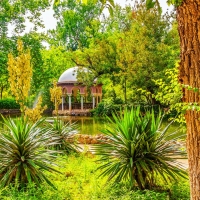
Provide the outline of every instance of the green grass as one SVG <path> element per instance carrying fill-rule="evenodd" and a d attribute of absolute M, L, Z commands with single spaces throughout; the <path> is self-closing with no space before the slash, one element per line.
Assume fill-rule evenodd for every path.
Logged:
<path fill-rule="evenodd" d="M 184 180 L 180 180 L 179 183 L 171 183 L 171 185 L 162 185 L 165 190 L 146 190 L 142 191 L 138 190 L 132 191 L 129 190 L 125 183 L 116 184 L 114 185 L 110 182 L 106 184 L 107 177 L 99 177 L 100 171 L 95 171 L 100 164 L 96 162 L 97 158 L 90 154 L 83 154 L 79 155 L 75 154 L 74 155 L 59 157 L 57 161 L 59 164 L 59 170 L 63 173 L 61 174 L 45 172 L 47 176 L 53 183 L 56 186 L 57 190 L 52 189 L 48 184 L 42 183 L 40 188 L 34 186 L 30 184 L 26 189 L 19 191 L 13 187 L 8 187 L 0 190 L 0 199 L 5 200 L 98 200 L 96 199 L 103 200 L 154 200 L 189 200 L 189 185 L 188 181 Z"/>

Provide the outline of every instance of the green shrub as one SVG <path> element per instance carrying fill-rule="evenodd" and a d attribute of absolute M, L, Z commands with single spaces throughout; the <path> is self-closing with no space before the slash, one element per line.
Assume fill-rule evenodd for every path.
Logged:
<path fill-rule="evenodd" d="M 52 133 L 50 131 L 40 127 L 41 123 L 43 123 L 43 119 L 33 124 L 27 123 L 29 122 L 22 117 L 16 119 L 6 118 L 8 119 L 3 118 L 3 130 L 1 130 L 0 139 L 0 186 L 5 187 L 11 183 L 18 187 L 22 188 L 28 183 L 34 182 L 39 187 L 41 182 L 45 181 L 52 186 L 53 186 L 51 182 L 47 179 L 43 171 L 58 171 L 53 168 L 53 161 L 56 157 L 55 155 L 55 151 L 48 150 L 47 147 L 54 144 L 53 140 L 50 144 L 50 138 L 52 137 Z M 54 136 L 55 140 L 57 138 Z"/>
<path fill-rule="evenodd" d="M 174 180 L 178 180 L 179 176 L 186 177 L 186 172 L 181 164 L 176 160 L 186 158 L 186 152 L 182 150 L 176 144 L 175 140 L 177 136 L 177 132 L 172 133 L 169 135 L 167 131 L 170 125 L 170 124 L 162 130 L 160 128 L 162 117 L 160 111 L 156 117 L 153 108 L 151 111 L 147 111 L 143 116 L 140 111 L 140 106 L 129 111 L 126 109 L 118 115 L 114 114 L 112 119 L 108 118 L 110 123 L 106 129 L 102 131 L 109 139 L 102 142 L 104 143 L 95 145 L 93 148 L 96 154 L 102 157 L 98 160 L 103 164 L 98 168 L 104 171 L 100 174 L 103 176 L 109 176 L 108 180 L 114 179 L 116 183 L 120 182 L 123 180 L 129 180 L 132 189 L 135 185 L 141 189 L 149 189 L 158 185 L 157 180 L 167 182 Z"/>
<path fill-rule="evenodd" d="M 95 116 L 109 116 L 113 113 L 112 112 L 120 109 L 121 105 L 119 105 L 113 104 L 115 103 L 111 100 L 113 99 L 109 99 L 105 100 L 99 103 L 95 109 L 93 111 L 92 109 L 92 114 Z"/>
<path fill-rule="evenodd" d="M 190 190 L 189 181 L 181 180 L 179 180 L 179 182 L 175 184 L 172 184 L 170 187 L 170 200 L 189 200 L 190 198 Z"/>
<path fill-rule="evenodd" d="M 74 140 L 73 134 L 77 132 L 78 128 L 77 124 L 74 123 L 70 124 L 70 122 L 66 123 L 63 122 L 65 121 L 58 119 L 60 118 L 54 118 L 52 123 L 47 122 L 46 125 L 49 131 L 56 135 L 56 140 L 54 137 L 54 143 L 51 147 L 56 150 L 64 150 L 65 152 L 66 153 L 77 152 L 78 148 Z"/>
<path fill-rule="evenodd" d="M 19 109 L 20 107 L 18 103 L 15 103 L 17 102 L 13 99 L 0 99 L 0 109 Z"/>

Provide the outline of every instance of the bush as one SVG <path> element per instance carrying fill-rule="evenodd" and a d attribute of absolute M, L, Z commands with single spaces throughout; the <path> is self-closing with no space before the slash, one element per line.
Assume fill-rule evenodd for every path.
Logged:
<path fill-rule="evenodd" d="M 105 115 L 109 116 L 111 115 L 113 111 L 119 110 L 121 105 L 119 105 L 113 104 L 115 103 L 111 100 L 113 99 L 109 99 L 105 100 L 99 103 L 97 106 L 93 111 L 92 109 L 92 114 L 95 116 L 107 116 Z"/>
<path fill-rule="evenodd" d="M 190 190 L 189 181 L 179 180 L 179 182 L 175 184 L 172 184 L 170 187 L 170 200 L 189 200 L 190 198 Z"/>
<path fill-rule="evenodd" d="M 53 168 L 53 161 L 56 157 L 55 155 L 55 151 L 48 150 L 47 147 L 54 144 L 54 142 L 50 143 L 50 139 L 53 135 L 45 128 L 41 128 L 40 126 L 43 121 L 43 119 L 33 124 L 30 123 L 22 117 L 14 120 L 10 118 L 7 119 L 3 118 L 3 128 L 0 135 L 0 186 L 5 187 L 11 183 L 18 187 L 23 188 L 28 183 L 34 183 L 39 186 L 41 182 L 45 181 L 52 186 L 53 185 L 46 177 L 43 171 L 58 171 Z"/>
<path fill-rule="evenodd" d="M 181 176 L 186 177 L 186 172 L 181 164 L 176 160 L 186 158 L 186 152 L 180 149 L 180 147 L 176 145 L 175 139 L 177 138 L 177 132 L 172 133 L 169 135 L 167 131 L 170 125 L 170 124 L 162 130 L 160 128 L 162 117 L 160 111 L 156 117 L 153 108 L 151 111 L 147 111 L 144 115 L 140 113 L 140 106 L 129 111 L 126 109 L 118 115 L 113 114 L 112 118 L 107 118 L 110 122 L 107 128 L 102 131 L 108 138 L 108 140 L 102 141 L 102 144 L 96 144 L 93 148 L 96 154 L 102 157 L 98 160 L 104 164 L 98 168 L 104 171 L 100 174 L 104 176 L 109 176 L 108 180 L 114 179 L 116 183 L 126 180 L 128 180 L 132 189 L 135 185 L 141 189 L 150 189 L 158 185 L 157 180 L 167 182 L 167 181 L 176 180 Z"/>
<path fill-rule="evenodd" d="M 19 109 L 20 107 L 18 103 L 15 103 L 17 102 L 13 99 L 0 99 L 0 109 Z"/>
<path fill-rule="evenodd" d="M 46 122 L 46 126 L 50 132 L 52 132 L 56 135 L 56 139 L 54 139 L 54 144 L 50 147 L 56 150 L 62 150 L 66 152 L 64 153 L 69 153 L 76 152 L 79 148 L 76 144 L 73 138 L 73 134 L 74 134 L 77 132 L 78 128 L 77 124 L 74 123 L 70 124 L 70 122 L 69 122 L 65 124 L 64 121 L 63 121 L 58 118 L 54 118 L 53 123 Z"/>

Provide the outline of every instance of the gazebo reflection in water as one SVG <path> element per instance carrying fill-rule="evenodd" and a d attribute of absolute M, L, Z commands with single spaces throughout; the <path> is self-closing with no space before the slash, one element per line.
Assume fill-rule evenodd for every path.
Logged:
<path fill-rule="evenodd" d="M 75 66 L 77 67 L 70 68 L 65 71 L 60 77 L 58 81 L 57 86 L 60 86 L 62 89 L 62 102 L 59 108 L 58 114 L 61 115 L 73 115 L 77 116 L 81 115 L 85 116 L 90 115 L 90 110 L 95 108 L 102 99 L 102 84 L 97 84 L 97 80 L 94 80 L 92 86 L 88 87 L 82 83 L 78 82 L 78 78 L 77 75 L 78 71 L 81 71 L 86 75 L 91 72 L 86 68 Z"/>

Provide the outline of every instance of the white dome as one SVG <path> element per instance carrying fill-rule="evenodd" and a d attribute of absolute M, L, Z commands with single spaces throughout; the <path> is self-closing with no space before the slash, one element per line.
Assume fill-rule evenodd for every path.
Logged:
<path fill-rule="evenodd" d="M 80 67 L 75 66 L 77 67 L 73 67 L 66 70 L 60 77 L 58 81 L 59 83 L 62 82 L 77 82 L 77 72 L 79 68 Z M 83 68 L 81 67 L 80 69 L 86 72 L 89 70 L 87 68 Z"/>

